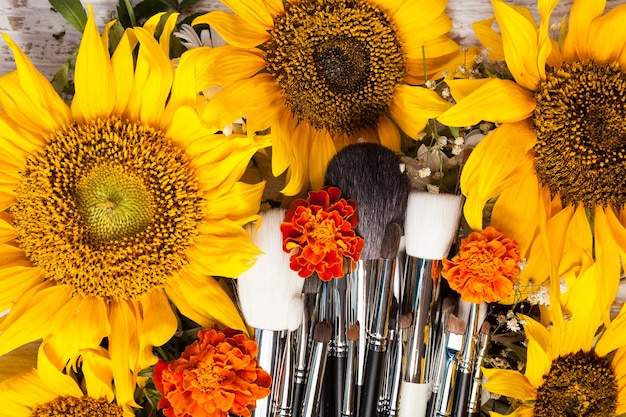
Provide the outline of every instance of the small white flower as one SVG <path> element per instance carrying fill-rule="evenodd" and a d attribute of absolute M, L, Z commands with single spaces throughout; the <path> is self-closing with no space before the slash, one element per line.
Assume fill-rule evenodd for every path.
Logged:
<path fill-rule="evenodd" d="M 465 141 L 466 140 L 462 137 L 456 137 L 453 142 L 455 146 L 456 145 L 460 146 L 464 145 Z"/>
<path fill-rule="evenodd" d="M 429 89 L 434 90 L 436 87 L 436 82 L 429 80 L 428 79 L 425 83 L 425 86 Z"/>
<path fill-rule="evenodd" d="M 430 184 L 428 184 L 427 187 L 427 191 L 430 193 L 435 194 L 439 194 L 440 190 L 438 186 Z"/>
<path fill-rule="evenodd" d="M 445 87 L 441 92 L 441 94 L 442 98 L 447 99 L 451 97 L 451 95 L 450 91 L 448 87 Z"/>
<path fill-rule="evenodd" d="M 431 169 L 427 167 L 425 167 L 418 170 L 418 177 L 421 178 L 425 178 L 430 176 L 431 174 Z"/>
<path fill-rule="evenodd" d="M 458 145 L 454 144 L 451 151 L 453 155 L 460 155 L 463 151 L 463 147 L 462 145 Z"/>
<path fill-rule="evenodd" d="M 528 302 L 534 305 L 539 305 L 550 306 L 550 299 L 549 292 L 547 288 L 541 285 L 537 291 L 529 292 L 527 298 Z"/>
<path fill-rule="evenodd" d="M 518 266 L 520 269 L 520 271 L 525 269 L 527 265 L 527 261 L 525 257 L 518 262 Z"/>

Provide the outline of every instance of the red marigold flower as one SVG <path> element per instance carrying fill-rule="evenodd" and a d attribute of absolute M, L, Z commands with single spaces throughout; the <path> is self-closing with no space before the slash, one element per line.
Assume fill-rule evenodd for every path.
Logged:
<path fill-rule="evenodd" d="M 519 246 L 516 241 L 506 236 L 490 225 L 481 232 L 473 232 L 466 238 L 462 240 L 459 254 L 450 260 L 444 259 L 442 274 L 447 280 L 451 288 L 461 295 L 462 300 L 475 303 L 499 301 L 509 296 L 513 288 L 515 280 L 520 271 L 519 265 L 520 257 Z"/>
<path fill-rule="evenodd" d="M 268 396 L 271 379 L 269 374 L 257 366 L 258 345 L 242 333 L 231 329 L 220 331 L 213 329 L 199 331 L 199 340 L 186 347 L 180 358 L 169 362 L 160 361 L 154 366 L 153 379 L 156 388 L 163 395 L 157 406 L 163 410 L 163 414 L 168 417 L 225 417 L 232 413 L 239 416 L 250 417 L 257 400 Z"/>
<path fill-rule="evenodd" d="M 326 187 L 322 190 L 309 192 L 307 199 L 299 199 L 294 201 L 285 216 L 285 220 L 281 225 L 281 230 L 283 237 L 283 251 L 292 253 L 290 260 L 290 268 L 297 272 L 300 277 L 307 278 L 317 271 L 319 278 L 325 281 L 344 276 L 343 265 L 345 257 L 354 262 L 358 261 L 364 244 L 363 239 L 356 235 L 355 229 L 358 224 L 358 217 L 354 200 L 348 200 L 341 198 L 341 190 L 336 187 Z"/>

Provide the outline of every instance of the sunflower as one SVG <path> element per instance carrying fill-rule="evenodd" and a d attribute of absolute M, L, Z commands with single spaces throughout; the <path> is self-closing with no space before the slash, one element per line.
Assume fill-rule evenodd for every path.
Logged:
<path fill-rule="evenodd" d="M 206 327 L 218 322 L 228 327 L 245 330 L 245 325 L 232 300 L 213 276 L 234 277 L 248 268 L 258 252 L 242 226 L 256 218 L 264 183 L 249 185 L 237 182 L 254 152 L 267 146 L 266 139 L 233 134 L 227 138 L 203 127 L 194 108 L 197 97 L 194 82 L 201 58 L 192 51 L 181 58 L 176 71 L 168 57 L 168 40 L 177 16 L 167 17 L 160 43 L 152 36 L 160 16 L 156 16 L 143 26 L 126 31 L 113 54 L 107 52 L 108 30 L 100 38 L 91 9 L 76 60 L 74 97 L 69 107 L 10 38 L 3 36 L 15 55 L 17 70 L 0 77 L 0 147 L 2 153 L 0 190 L 1 220 L 0 311 L 12 309 L 0 325 L 0 355 L 29 342 L 49 336 L 50 357 L 59 370 L 82 349 L 108 345 L 120 403 L 132 402 L 137 371 L 157 362 L 151 348 L 165 343 L 176 332 L 177 320 L 170 302 L 184 315 Z"/>
<path fill-rule="evenodd" d="M 510 417 L 542 417 L 565 416 L 607 417 L 621 415 L 626 412 L 626 309 L 622 309 L 607 328 L 603 324 L 603 311 L 608 309 L 610 305 L 588 302 L 600 290 L 596 284 L 600 270 L 597 265 L 585 270 L 568 293 L 566 300 L 553 302 L 541 323 L 523 315 L 528 350 L 526 366 L 523 374 L 516 370 L 494 369 L 483 369 L 484 375 L 488 380 L 483 386 L 488 391 L 509 397 L 516 406 Z M 491 411 L 491 417 L 502 415 Z"/>
<path fill-rule="evenodd" d="M 450 82 L 450 87 L 457 104 L 437 118 L 441 123 L 452 126 L 472 125 L 484 119 L 500 124 L 472 152 L 461 176 L 461 189 L 467 197 L 464 212 L 472 229 L 483 228 L 483 209 L 486 203 L 496 196 L 490 223 L 519 242 L 522 255 L 529 263 L 520 278 L 523 283 L 578 274 L 596 260 L 601 262 L 607 270 L 603 277 L 619 277 L 620 257 L 626 253 L 626 192 L 622 180 L 626 174 L 626 55 L 622 52 L 626 42 L 622 23 L 626 15 L 626 4 L 604 13 L 605 1 L 574 0 L 561 44 L 550 38 L 550 16 L 558 1 L 540 0 L 538 4 L 541 20 L 536 24 L 527 9 L 492 0 L 493 8 L 502 35 L 485 36 L 485 26 L 481 30 L 481 38 L 492 40 L 487 49 L 504 52 L 508 68 L 514 79 L 456 80 Z M 616 294 L 618 281 L 602 277 L 601 284 L 606 287 L 602 296 L 612 300 Z"/>
<path fill-rule="evenodd" d="M 0 415 L 15 417 L 60 417 L 64 416 L 87 417 L 131 417 L 135 415 L 132 409 L 126 405 L 118 404 L 115 400 L 112 385 L 112 375 L 111 362 L 104 349 L 100 348 L 95 350 L 82 351 L 80 359 L 82 366 L 83 374 L 81 383 L 73 376 L 60 372 L 49 360 L 45 352 L 45 341 L 38 357 L 38 367 L 18 374 L 0 383 L 0 401 L 2 408 Z"/>
<path fill-rule="evenodd" d="M 445 13 L 447 0 L 295 0 L 222 0 L 233 12 L 213 11 L 195 19 L 194 24 L 210 24 L 229 44 L 209 51 L 216 61 L 207 77 L 222 88 L 208 104 L 206 121 L 217 127 L 226 125 L 244 115 L 248 117 L 248 130 L 253 132 L 271 128 L 273 157 L 272 168 L 275 177 L 288 170 L 288 181 L 283 191 L 287 195 L 294 195 L 310 186 L 316 190 L 322 187 L 326 165 L 336 151 L 360 139 L 370 142 L 378 142 L 395 151 L 400 151 L 401 131 L 415 140 L 430 119 L 438 115 L 451 105 L 433 91 L 414 85 L 440 75 L 442 70 L 462 63 L 464 56 L 458 45 L 446 35 L 453 25 Z"/>

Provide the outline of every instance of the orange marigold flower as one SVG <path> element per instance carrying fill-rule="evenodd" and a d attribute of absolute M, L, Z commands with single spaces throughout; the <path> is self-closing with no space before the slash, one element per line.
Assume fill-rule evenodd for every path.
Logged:
<path fill-rule="evenodd" d="M 153 378 L 155 386 L 162 396 L 158 406 L 166 417 L 225 417 L 232 413 L 239 416 L 250 416 L 257 400 L 268 396 L 271 379 L 269 374 L 257 366 L 258 345 L 242 333 L 231 329 L 220 331 L 213 329 L 199 331 L 199 340 L 186 347 L 180 358 L 170 362 L 159 361 L 154 367 Z"/>
<path fill-rule="evenodd" d="M 509 296 L 513 288 L 515 280 L 520 271 L 519 265 L 520 257 L 519 246 L 516 241 L 506 236 L 490 225 L 481 232 L 473 232 L 466 238 L 462 240 L 459 254 L 450 260 L 444 259 L 442 274 L 449 284 L 451 288 L 461 295 L 462 300 L 475 303 L 499 301 Z"/>
<path fill-rule="evenodd" d="M 348 258 L 354 262 L 358 261 L 364 244 L 363 239 L 356 235 L 355 229 L 358 224 L 358 219 L 355 200 L 341 198 L 341 190 L 336 187 L 326 187 L 321 190 L 309 192 L 307 199 L 299 199 L 294 201 L 285 216 L 285 220 L 281 225 L 281 230 L 283 237 L 283 251 L 292 253 L 290 260 L 290 266 L 292 270 L 297 271 L 299 276 L 306 278 L 316 272 L 321 279 L 325 281 L 344 276 L 343 265 L 344 258 Z"/>

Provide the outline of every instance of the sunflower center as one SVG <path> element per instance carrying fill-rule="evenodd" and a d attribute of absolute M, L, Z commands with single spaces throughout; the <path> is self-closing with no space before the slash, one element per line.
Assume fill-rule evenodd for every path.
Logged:
<path fill-rule="evenodd" d="M 74 294 L 117 300 L 134 299 L 160 286 L 188 262 L 185 253 L 195 237 L 203 215 L 202 202 L 195 176 L 182 150 L 171 143 L 162 132 L 127 120 L 112 117 L 105 120 L 95 120 L 72 124 L 50 135 L 46 146 L 40 153 L 30 156 L 16 192 L 16 202 L 8 209 L 14 220 L 18 244 L 32 263 L 41 269 L 45 279 L 72 286 Z"/>
<path fill-rule="evenodd" d="M 94 235 L 94 238 L 104 242 L 132 236 L 144 229 L 152 222 L 154 211 L 152 197 L 146 188 L 142 179 L 134 175 L 122 172 L 119 168 L 107 166 L 98 166 L 78 182 L 76 188 L 76 199 L 77 207 L 84 217 L 85 222 Z"/>
<path fill-rule="evenodd" d="M 402 46 L 394 23 L 381 8 L 366 0 L 338 0 L 334 1 L 304 0 L 297 2 L 285 2 L 285 13 L 276 17 L 270 38 L 265 44 L 265 59 L 269 72 L 275 77 L 295 118 L 308 122 L 314 129 L 327 130 L 330 134 L 351 133 L 362 128 L 370 128 L 376 126 L 381 116 L 388 114 L 395 87 L 403 80 L 405 73 L 405 59 L 401 51 Z"/>
<path fill-rule="evenodd" d="M 597 65 L 592 61 L 564 63 L 561 68 L 550 71 L 536 95 L 537 106 L 534 115 L 534 124 L 538 140 L 534 148 L 534 159 L 537 176 L 544 185 L 548 185 L 553 196 L 559 194 L 564 203 L 582 203 L 588 208 L 594 208 L 598 205 L 604 206 L 623 207 L 626 202 L 626 191 L 620 182 L 626 175 L 626 76 L 618 63 Z"/>
<path fill-rule="evenodd" d="M 59 397 L 51 401 L 40 405 L 31 411 L 30 417 L 122 417 L 124 414 L 122 409 L 118 404 L 109 403 L 105 398 L 97 399 L 89 397 L 83 397 L 79 398 L 73 397 Z"/>
<path fill-rule="evenodd" d="M 606 359 L 598 357 L 593 352 L 580 352 L 561 357 L 552 362 L 551 370 L 544 378 L 544 383 L 537 389 L 537 399 L 534 412 L 536 417 L 552 417 L 556 416 L 575 417 L 585 416 L 590 417 L 615 416 L 618 393 L 617 380 Z"/>

